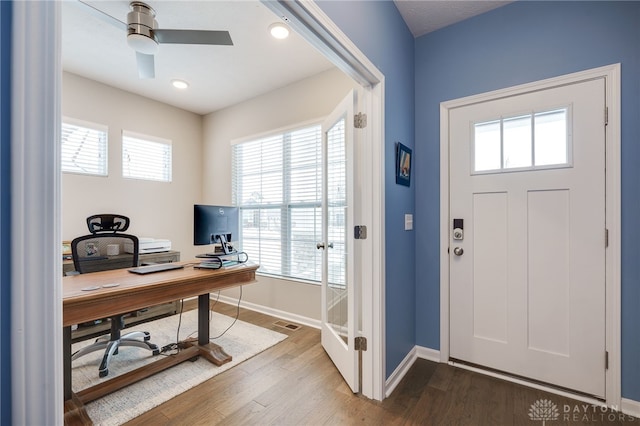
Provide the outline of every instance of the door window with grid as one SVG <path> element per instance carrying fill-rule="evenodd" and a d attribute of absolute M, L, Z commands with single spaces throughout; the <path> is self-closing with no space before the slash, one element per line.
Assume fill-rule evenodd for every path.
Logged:
<path fill-rule="evenodd" d="M 234 145 L 232 150 L 233 166 L 233 204 L 240 207 L 241 223 L 241 246 L 251 259 L 260 264 L 260 273 L 283 277 L 320 282 L 321 278 L 321 253 L 316 247 L 316 243 L 322 239 L 322 134 L 320 125 L 314 125 L 280 133 Z"/>

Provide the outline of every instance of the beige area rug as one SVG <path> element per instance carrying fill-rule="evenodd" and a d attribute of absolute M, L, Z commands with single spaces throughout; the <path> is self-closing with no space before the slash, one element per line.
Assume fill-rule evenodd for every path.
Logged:
<path fill-rule="evenodd" d="M 96 425 L 118 425 L 134 418 L 185 391 L 263 351 L 285 339 L 286 335 L 238 320 L 224 335 L 214 341 L 233 357 L 232 361 L 218 367 L 201 357 L 195 362 L 187 361 L 104 397 L 86 405 L 87 412 Z M 104 351 L 96 351 L 72 362 L 72 386 L 74 391 L 79 391 L 156 360 L 158 356 L 152 357 L 150 351 L 134 347 L 124 347 L 112 359 L 109 366 L 109 375 L 102 379 L 98 377 L 98 366 Z M 131 331 L 150 331 L 151 341 L 160 347 L 176 341 L 176 334 L 178 329 L 179 315 L 172 316 L 126 329 L 123 333 Z M 197 335 L 197 311 L 193 310 L 183 313 L 180 328 L 180 340 Z M 212 312 L 210 332 L 211 337 L 218 336 L 233 323 L 233 318 Z M 92 339 L 72 345 L 73 352 L 93 342 Z"/>

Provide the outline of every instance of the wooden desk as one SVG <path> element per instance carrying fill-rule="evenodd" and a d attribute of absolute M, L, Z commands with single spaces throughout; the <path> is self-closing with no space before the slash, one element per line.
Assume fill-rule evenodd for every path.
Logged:
<path fill-rule="evenodd" d="M 179 302 L 174 301 L 160 305 L 150 306 L 142 310 L 138 310 L 132 315 L 125 315 L 124 320 L 127 326 L 133 323 L 150 321 L 168 315 L 175 314 L 179 308 Z M 87 272 L 130 267 L 132 258 L 128 255 L 111 256 L 108 260 L 100 260 L 96 261 L 86 260 L 85 266 Z M 108 333 L 110 329 L 110 324 L 107 320 L 90 326 L 89 323 L 80 324 L 78 328 L 72 331 L 72 338 L 74 342 L 78 340 L 97 335 Z M 180 262 L 180 251 L 165 251 L 167 252 L 149 253 L 139 254 L 139 265 L 158 263 Z M 63 263 L 63 276 L 67 276 L 70 272 L 75 271 L 73 260 L 65 260 Z M 109 265 L 109 268 L 105 268 L 105 264 Z"/>
<path fill-rule="evenodd" d="M 84 404 L 184 361 L 201 356 L 218 365 L 232 360 L 219 346 L 209 342 L 209 296 L 210 292 L 254 282 L 257 265 L 248 263 L 229 268 L 216 270 L 195 269 L 191 266 L 176 270 L 160 272 L 144 275 L 133 274 L 126 269 L 113 270 L 88 274 L 63 277 L 64 372 L 65 423 L 81 423 L 88 418 L 84 409 Z M 120 376 L 74 394 L 71 387 L 71 325 L 133 311 L 152 305 L 178 300 L 198 296 L 198 339 L 176 355 L 164 357 L 157 361 Z M 92 291 L 82 291 L 83 287 L 97 286 L 102 288 Z M 105 288 L 101 286 L 118 282 L 118 287 Z M 186 265 L 199 262 L 181 262 Z"/>

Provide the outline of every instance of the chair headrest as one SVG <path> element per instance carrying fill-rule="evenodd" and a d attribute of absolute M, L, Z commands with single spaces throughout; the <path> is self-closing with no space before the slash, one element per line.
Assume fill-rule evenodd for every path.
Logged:
<path fill-rule="evenodd" d="M 93 215 L 87 218 L 87 225 L 91 234 L 111 232 L 114 233 L 119 232 L 123 232 L 128 229 L 130 222 L 128 217 L 116 214 L 96 214 L 98 215 Z"/>

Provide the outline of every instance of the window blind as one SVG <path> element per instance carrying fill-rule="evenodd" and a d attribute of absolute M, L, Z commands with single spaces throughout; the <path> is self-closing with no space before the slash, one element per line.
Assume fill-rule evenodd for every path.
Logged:
<path fill-rule="evenodd" d="M 108 127 L 100 124 L 85 122 L 64 117 L 61 128 L 61 168 L 63 172 L 86 174 L 103 176 L 107 176 L 107 161 Z"/>
<path fill-rule="evenodd" d="M 260 264 L 260 272 L 272 275 L 314 281 L 321 281 L 321 253 L 316 248 L 316 243 L 321 240 L 322 152 L 321 126 L 315 125 L 234 145 L 232 152 L 232 195 L 234 204 L 240 208 L 241 220 L 241 248 L 254 260 Z"/>
<path fill-rule="evenodd" d="M 346 241 L 345 228 L 347 209 L 347 187 L 345 137 L 345 119 L 343 118 L 332 127 L 327 133 L 327 191 L 328 241 L 333 244 L 333 249 L 328 250 L 328 274 L 327 281 L 330 286 L 341 288 L 345 288 L 346 282 Z"/>
<path fill-rule="evenodd" d="M 171 141 L 144 135 L 141 135 L 126 131 L 123 131 L 122 144 L 122 157 L 123 177 L 128 178 L 159 181 L 166 182 L 171 182 L 172 178 L 172 148 Z"/>

